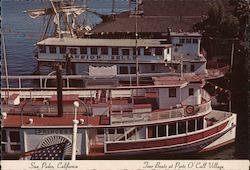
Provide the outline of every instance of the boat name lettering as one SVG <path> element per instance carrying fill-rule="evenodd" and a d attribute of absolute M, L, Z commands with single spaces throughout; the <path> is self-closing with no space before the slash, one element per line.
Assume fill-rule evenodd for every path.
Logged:
<path fill-rule="evenodd" d="M 107 56 L 93 55 L 75 55 L 76 60 L 77 59 L 90 60 L 117 60 L 115 61 L 119 60 L 117 61 L 122 60 L 136 60 L 136 57 L 134 56 L 114 56 L 112 55 L 111 57 Z"/>
<path fill-rule="evenodd" d="M 72 129 L 36 129 L 35 132 L 36 135 L 41 135 L 56 134 L 72 134 Z"/>

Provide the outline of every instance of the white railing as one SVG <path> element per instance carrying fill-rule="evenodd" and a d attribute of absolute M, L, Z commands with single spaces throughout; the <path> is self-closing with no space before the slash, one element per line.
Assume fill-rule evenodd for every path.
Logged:
<path fill-rule="evenodd" d="M 23 75 L 19 76 L 8 76 L 10 87 L 11 88 L 20 88 L 18 89 L 25 88 L 47 88 L 48 86 L 48 80 L 52 80 L 56 81 L 56 76 L 54 75 Z M 108 79 L 109 78 L 136 78 L 136 74 L 119 74 L 115 76 L 106 77 L 108 76 L 99 76 L 79 75 L 64 75 L 62 76 L 63 82 L 63 86 L 64 88 L 81 87 L 83 86 L 83 83 L 77 86 L 74 81 L 77 80 L 82 80 L 82 81 L 86 79 L 104 78 Z M 173 75 L 177 75 L 174 73 L 143 73 L 145 74 L 140 74 L 137 76 L 142 77 L 147 77 L 160 76 Z M 6 78 L 5 76 L 1 76 L 1 81 L 2 79 L 1 86 L 3 88 L 7 87 L 6 86 L 4 82 L 5 82 Z M 56 83 L 53 83 L 53 85 L 50 84 L 50 87 L 56 87 Z"/>
<path fill-rule="evenodd" d="M 205 101 L 206 102 L 198 105 L 194 105 L 194 111 L 192 114 L 188 114 L 186 111 L 186 105 L 182 105 L 182 107 L 180 108 L 173 109 L 160 111 L 156 111 L 144 113 L 128 113 L 112 114 L 111 117 L 111 124 L 115 124 L 132 123 L 142 122 L 149 121 L 155 121 L 167 119 L 179 118 L 188 116 L 195 115 L 211 111 L 211 105 L 210 96 L 205 90 L 201 90 L 201 96 Z"/>
<path fill-rule="evenodd" d="M 203 89 L 201 89 L 201 97 L 207 101 L 210 101 L 211 99 L 211 98 L 207 91 Z"/>
<path fill-rule="evenodd" d="M 58 111 L 57 109 L 57 105 L 45 105 L 47 104 L 41 105 L 32 105 L 32 101 L 31 103 L 29 102 L 28 104 L 18 105 L 19 106 L 6 105 L 2 105 L 2 111 L 8 113 L 8 114 L 19 115 L 21 114 L 26 115 L 39 115 L 50 116 L 57 115 Z M 63 106 L 63 112 L 66 114 L 74 114 L 74 109 L 73 105 L 71 106 Z M 83 113 L 86 113 L 86 108 L 85 106 L 81 106 L 77 109 L 79 110 L 78 112 L 79 114 Z"/>
<path fill-rule="evenodd" d="M 176 118 L 183 117 L 184 115 L 184 108 L 180 108 L 178 109 L 174 109 L 162 111 L 158 111 L 146 113 L 131 113 L 119 114 L 115 114 L 111 115 L 111 123 L 113 124 L 118 123 L 122 124 L 123 123 L 127 123 L 151 121 L 155 121 L 159 120 Z"/>

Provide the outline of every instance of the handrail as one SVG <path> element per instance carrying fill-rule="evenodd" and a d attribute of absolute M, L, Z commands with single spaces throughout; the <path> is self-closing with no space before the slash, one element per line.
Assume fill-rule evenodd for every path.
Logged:
<path fill-rule="evenodd" d="M 13 88 L 13 86 L 17 86 L 15 87 L 20 88 L 24 87 L 22 83 L 24 82 L 22 81 L 30 81 L 29 83 L 29 87 L 31 86 L 43 88 L 44 82 L 48 80 L 46 79 L 52 80 L 56 80 L 56 76 L 52 75 L 19 75 L 17 76 L 8 76 L 8 78 L 11 84 L 10 83 L 10 88 Z M 75 87 L 70 84 L 70 80 L 81 80 L 85 79 L 112 78 L 135 78 L 136 76 L 136 74 L 117 74 L 119 75 L 111 76 L 98 76 L 80 75 L 62 75 L 62 78 L 65 82 L 66 80 L 66 87 Z M 178 76 L 178 74 L 177 73 L 173 73 L 169 72 L 171 73 L 147 73 L 139 74 L 139 77 L 144 77 L 163 76 L 171 75 L 174 76 Z M 35 80 L 39 81 L 38 85 L 36 85 L 31 81 Z M 5 80 L 5 76 L 1 75 L 1 79 L 4 80 Z M 16 83 L 13 83 L 13 81 L 16 81 Z"/>
<path fill-rule="evenodd" d="M 187 115 L 185 112 L 185 110 L 186 106 L 182 106 L 184 107 L 173 109 L 160 111 L 141 113 L 130 113 L 116 114 L 112 114 L 111 117 L 111 123 L 120 123 L 120 124 L 128 122 L 137 122 L 141 120 L 142 121 L 151 121 L 160 120 L 177 118 L 186 117 Z M 194 114 L 198 115 L 197 114 L 205 112 L 211 109 L 211 101 L 207 101 L 206 103 L 203 103 L 199 105 L 194 106 L 196 111 Z"/>

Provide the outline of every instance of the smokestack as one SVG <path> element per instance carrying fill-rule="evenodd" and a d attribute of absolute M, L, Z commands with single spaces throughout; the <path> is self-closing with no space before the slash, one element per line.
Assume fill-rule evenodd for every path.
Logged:
<path fill-rule="evenodd" d="M 58 117 L 63 117 L 63 106 L 62 91 L 62 67 L 61 65 L 57 65 L 56 69 L 57 81 L 57 99 L 58 113 Z"/>

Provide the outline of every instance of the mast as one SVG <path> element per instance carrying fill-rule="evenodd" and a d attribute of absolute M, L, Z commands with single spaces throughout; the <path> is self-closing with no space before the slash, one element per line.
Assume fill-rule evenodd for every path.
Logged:
<path fill-rule="evenodd" d="M 59 37 L 60 38 L 61 38 L 61 34 L 60 21 L 60 16 L 54 4 L 53 0 L 50 0 L 51 4 L 56 15 L 55 18 L 56 16 L 55 20 L 56 19 L 57 26 L 57 30 Z"/>
<path fill-rule="evenodd" d="M 4 61 L 5 75 L 6 80 L 6 84 L 7 90 L 9 88 L 9 84 L 8 73 L 8 68 L 6 55 L 5 42 L 4 34 L 5 33 L 1 32 L 2 40 L 3 53 Z"/>
<path fill-rule="evenodd" d="M 139 86 L 139 65 L 138 61 L 139 63 L 138 54 L 138 21 L 137 17 L 138 11 L 138 0 L 136 0 L 136 5 L 135 18 L 136 22 L 135 20 L 135 36 L 136 40 L 135 38 L 136 53 L 136 85 Z"/>
<path fill-rule="evenodd" d="M 114 12 L 115 4 L 115 0 L 112 0 L 112 15 Z"/>

